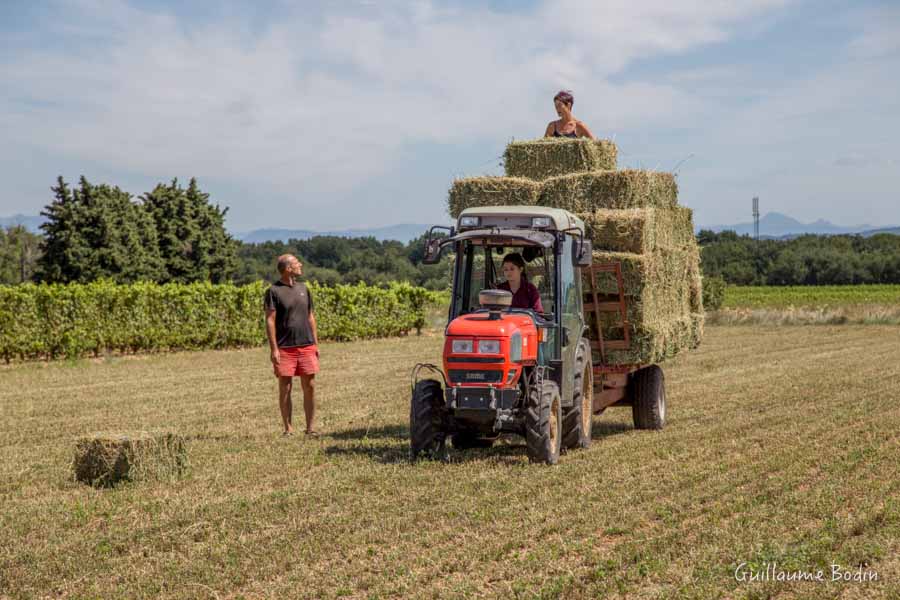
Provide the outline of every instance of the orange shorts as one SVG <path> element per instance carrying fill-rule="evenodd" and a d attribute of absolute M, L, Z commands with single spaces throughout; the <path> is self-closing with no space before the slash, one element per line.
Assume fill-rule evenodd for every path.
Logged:
<path fill-rule="evenodd" d="M 278 364 L 274 366 L 275 375 L 279 377 L 289 377 L 316 374 L 319 370 L 318 350 L 317 345 L 312 344 L 307 346 L 299 347 L 279 348 L 280 359 Z"/>

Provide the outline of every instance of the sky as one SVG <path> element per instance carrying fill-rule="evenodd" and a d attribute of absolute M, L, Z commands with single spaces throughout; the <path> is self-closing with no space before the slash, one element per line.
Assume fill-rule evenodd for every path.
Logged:
<path fill-rule="evenodd" d="M 600 0 L 408 2 L 376 0 L 187 3 L 162 0 L 1 0 L 0 5 L 0 172 L 6 188 L 0 196 L 0 216 L 39 214 L 58 175 L 115 184 L 137 196 L 163 181 L 196 177 L 215 203 L 228 207 L 227 226 L 237 233 L 270 226 L 318 230 L 373 227 L 401 223 L 447 223 L 446 193 L 454 177 L 503 173 L 499 158 L 509 140 L 539 137 L 555 115 L 551 99 L 560 88 L 574 91 L 574 113 L 598 135 L 618 143 L 620 166 L 676 171 L 682 204 L 693 208 L 698 226 L 750 221 L 751 198 L 759 195 L 762 212 L 778 211 L 807 222 L 822 218 L 844 225 L 900 223 L 900 2 L 815 0 Z"/>

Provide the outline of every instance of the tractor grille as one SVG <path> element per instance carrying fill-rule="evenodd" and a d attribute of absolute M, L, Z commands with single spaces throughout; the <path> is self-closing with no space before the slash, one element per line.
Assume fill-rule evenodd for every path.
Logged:
<path fill-rule="evenodd" d="M 500 370 L 477 370 L 455 369 L 450 369 L 448 373 L 451 383 L 498 383 L 502 381 L 502 376 L 503 372 Z"/>

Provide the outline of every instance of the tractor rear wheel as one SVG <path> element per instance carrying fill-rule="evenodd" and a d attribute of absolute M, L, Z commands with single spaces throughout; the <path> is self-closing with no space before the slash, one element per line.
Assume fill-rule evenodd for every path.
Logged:
<path fill-rule="evenodd" d="M 544 380 L 540 385 L 536 385 L 531 388 L 527 401 L 525 416 L 525 434 L 528 458 L 532 462 L 537 462 L 549 464 L 557 464 L 561 448 L 561 431 L 562 417 L 560 393 L 557 384 L 552 381 Z"/>
<path fill-rule="evenodd" d="M 410 443 L 411 457 L 414 461 L 421 456 L 433 459 L 444 459 L 446 455 L 445 441 L 446 435 L 442 386 L 437 380 L 425 379 L 416 383 L 412 394 L 410 412 Z"/>
<path fill-rule="evenodd" d="M 634 424 L 637 429 L 647 429 L 658 430 L 664 428 L 666 417 L 666 400 L 664 375 L 662 369 L 657 365 L 651 365 L 640 369 L 633 374 L 630 384 L 630 392 L 633 405 L 633 416 Z"/>
<path fill-rule="evenodd" d="M 590 345 L 588 339 L 582 338 L 576 351 L 574 368 L 575 372 L 573 379 L 573 406 L 563 410 L 562 445 L 564 449 L 581 448 L 586 448 L 590 446 L 592 433 L 593 409 L 593 367 L 591 361 Z"/>

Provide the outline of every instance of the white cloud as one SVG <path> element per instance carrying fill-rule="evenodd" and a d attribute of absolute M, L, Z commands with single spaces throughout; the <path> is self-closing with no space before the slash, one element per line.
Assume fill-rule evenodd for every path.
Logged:
<path fill-rule="evenodd" d="M 57 24 L 35 36 L 62 36 L 67 46 L 25 50 L 0 62 L 0 77 L 9 91 L 0 96 L 0 126 L 15 143 L 163 179 L 182 172 L 282 194 L 298 192 L 312 198 L 339 198 L 391 167 L 409 144 L 436 142 L 446 144 L 537 135 L 552 116 L 549 98 L 558 87 L 574 88 L 582 116 L 603 131 L 682 119 L 705 110 L 696 97 L 668 81 L 615 84 L 609 80 L 633 61 L 681 51 L 725 39 L 740 21 L 784 4 L 773 0 L 714 2 L 546 1 L 527 14 L 498 13 L 483 9 L 445 7 L 427 2 L 358 4 L 336 11 L 331 4 L 287 14 L 254 32 L 237 16 L 204 25 L 120 3 L 74 0 L 61 4 Z"/>

